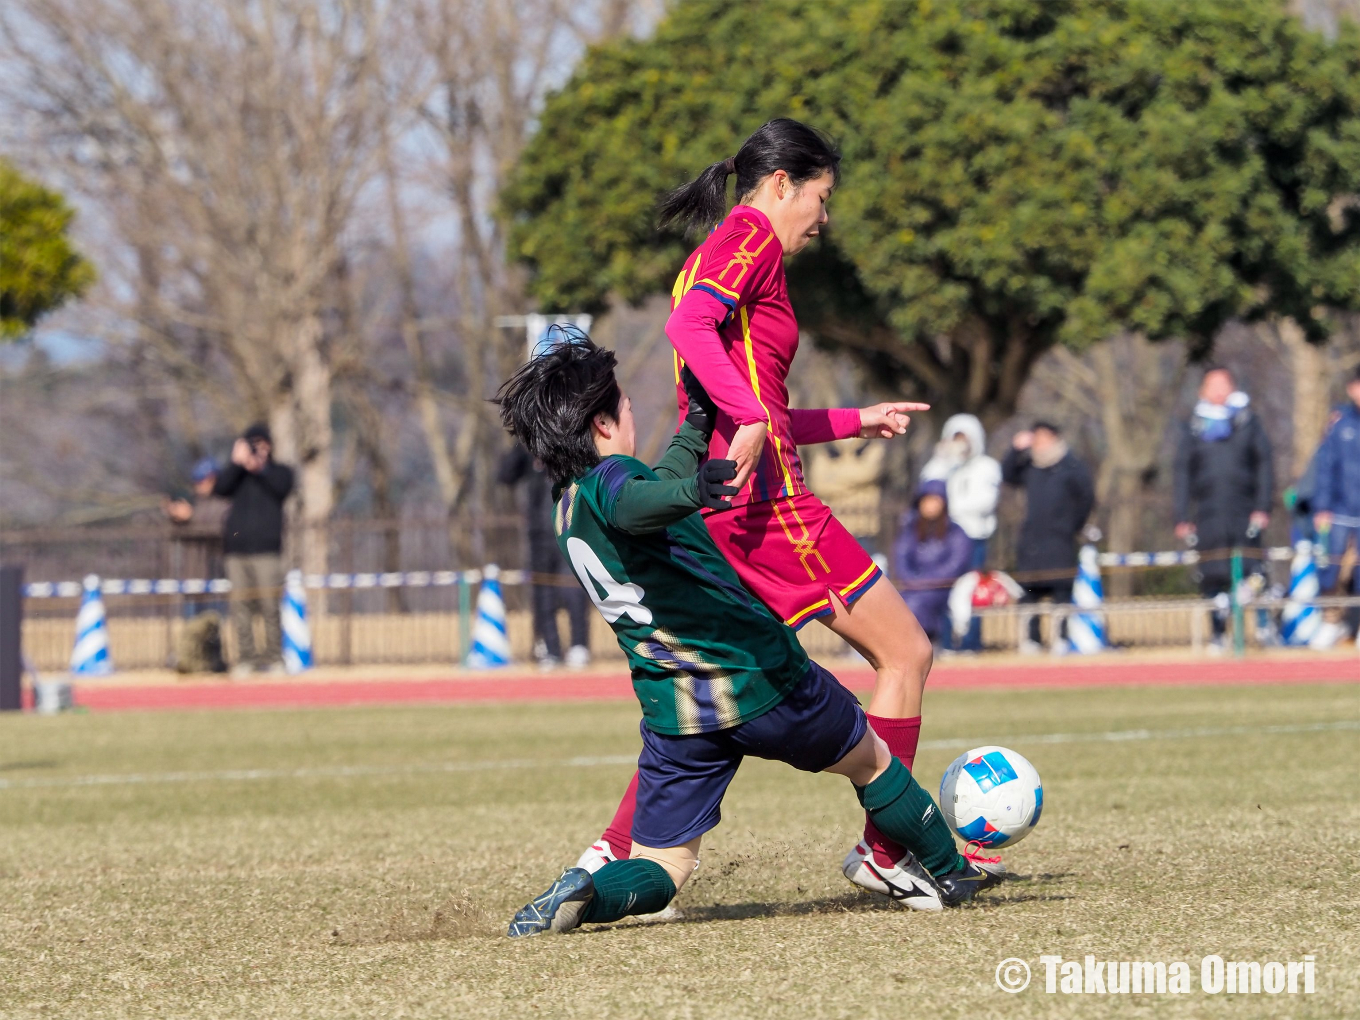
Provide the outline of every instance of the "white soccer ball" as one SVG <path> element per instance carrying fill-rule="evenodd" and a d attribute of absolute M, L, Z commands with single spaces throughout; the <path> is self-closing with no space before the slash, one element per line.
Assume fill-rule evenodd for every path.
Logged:
<path fill-rule="evenodd" d="M 987 848 L 998 848 L 1014 844 L 1028 835 L 1039 821 L 1043 803 L 1042 783 L 1036 769 L 1028 760 L 1013 750 L 997 746 L 982 746 L 956 758 L 944 773 L 939 792 L 939 805 L 950 828 L 962 839 L 976 842 Z"/>

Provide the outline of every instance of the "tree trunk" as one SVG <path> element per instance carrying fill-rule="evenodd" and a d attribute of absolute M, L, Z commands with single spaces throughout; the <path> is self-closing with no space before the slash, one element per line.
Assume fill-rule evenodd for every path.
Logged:
<path fill-rule="evenodd" d="M 1096 400 L 1107 445 L 1097 495 L 1100 504 L 1109 507 L 1106 541 L 1109 551 L 1133 552 L 1145 544 L 1142 515 L 1145 494 L 1150 487 L 1165 423 L 1165 394 L 1177 392 L 1184 372 L 1183 359 L 1175 358 L 1176 369 L 1169 368 L 1166 348 L 1154 345 L 1140 334 L 1124 334 L 1094 345 L 1089 352 Z M 1122 572 L 1112 575 L 1107 586 L 1110 596 L 1127 597 L 1132 594 L 1132 574 Z"/>
<path fill-rule="evenodd" d="M 1298 478 L 1303 474 L 1323 435 L 1329 411 L 1328 392 L 1329 388 L 1328 365 L 1325 348 L 1307 341 L 1303 331 L 1292 318 L 1282 318 L 1276 324 L 1276 332 L 1287 355 L 1291 369 L 1293 386 L 1293 405 L 1292 416 L 1293 438 L 1291 462 L 1293 477 Z"/>
<path fill-rule="evenodd" d="M 334 503 L 333 433 L 331 417 L 332 382 L 330 365 L 320 349 L 322 328 L 319 318 L 312 314 L 296 326 L 287 349 L 291 349 L 289 386 L 280 397 L 271 416 L 276 442 L 276 458 L 293 466 L 296 472 L 297 524 L 301 532 L 299 544 L 301 569 L 306 573 L 326 573 L 328 569 L 328 527 Z"/>

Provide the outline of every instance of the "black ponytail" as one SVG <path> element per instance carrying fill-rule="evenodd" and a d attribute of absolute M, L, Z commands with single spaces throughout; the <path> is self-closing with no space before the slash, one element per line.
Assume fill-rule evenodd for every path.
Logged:
<path fill-rule="evenodd" d="M 710 165 L 695 180 L 676 189 L 666 196 L 659 209 L 659 227 L 677 225 L 687 229 L 699 229 L 715 225 L 726 212 L 726 183 L 728 175 L 736 173 L 736 195 L 739 201 L 753 194 L 764 179 L 777 170 L 784 170 L 795 185 L 801 185 L 829 171 L 835 184 L 839 179 L 840 154 L 829 140 L 814 129 L 790 118 L 776 118 L 761 126 L 744 141 L 736 156 Z"/>

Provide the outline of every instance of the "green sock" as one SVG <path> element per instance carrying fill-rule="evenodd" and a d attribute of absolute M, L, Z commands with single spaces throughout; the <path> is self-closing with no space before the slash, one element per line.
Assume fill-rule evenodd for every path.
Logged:
<path fill-rule="evenodd" d="M 952 835 L 932 797 L 916 781 L 904 764 L 894 757 L 892 763 L 880 776 L 865 787 L 856 787 L 860 802 L 882 833 L 909 850 L 932 875 L 939 876 L 964 866 L 964 860 L 958 852 Z"/>
<path fill-rule="evenodd" d="M 595 895 L 581 917 L 582 923 L 605 923 L 615 921 L 627 916 L 652 913 L 662 910 L 676 894 L 675 884 L 664 868 L 654 861 L 626 859 L 607 863 L 593 875 Z"/>

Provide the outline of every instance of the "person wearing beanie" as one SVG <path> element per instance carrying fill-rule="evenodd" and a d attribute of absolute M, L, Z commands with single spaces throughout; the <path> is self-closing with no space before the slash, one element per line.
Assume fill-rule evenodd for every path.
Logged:
<path fill-rule="evenodd" d="M 938 644 L 950 628 L 945 611 L 952 586 L 957 579 L 972 568 L 973 542 L 960 524 L 951 519 L 947 485 L 941 479 L 923 481 L 917 489 L 912 510 L 905 515 L 893 549 L 892 564 L 897 585 L 905 601 L 933 643 Z"/>
<path fill-rule="evenodd" d="M 217 476 L 212 492 L 231 501 L 223 532 L 224 563 L 231 586 L 231 616 L 237 639 L 237 660 L 232 675 L 241 676 L 254 672 L 283 672 L 280 597 L 284 579 L 282 556 L 284 503 L 294 487 L 294 471 L 272 459 L 272 437 L 266 424 L 258 423 L 249 426 L 234 444 L 230 462 Z M 265 647 L 256 649 L 252 622 L 257 615 L 264 620 Z"/>

